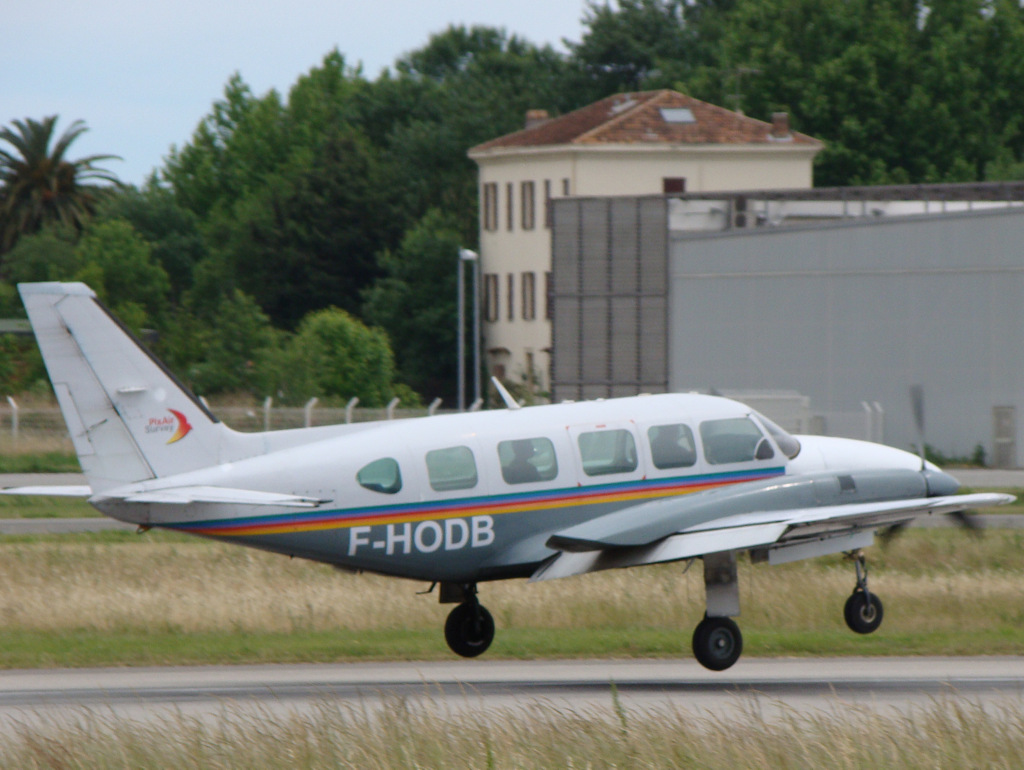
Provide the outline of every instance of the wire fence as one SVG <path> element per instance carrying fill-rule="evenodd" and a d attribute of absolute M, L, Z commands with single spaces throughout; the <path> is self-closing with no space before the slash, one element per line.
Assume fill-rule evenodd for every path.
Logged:
<path fill-rule="evenodd" d="M 303 407 L 278 406 L 265 402 L 262 406 L 207 404 L 211 412 L 226 425 L 241 432 L 254 432 L 359 422 L 414 418 L 452 412 L 439 408 L 439 402 L 420 408 L 401 408 L 395 403 L 386 408 L 371 408 L 319 406 L 314 400 Z M 21 406 L 8 397 L 7 403 L 0 405 L 0 452 L 66 451 L 71 452 L 73 448 L 62 414 L 56 404 L 36 404 Z"/>

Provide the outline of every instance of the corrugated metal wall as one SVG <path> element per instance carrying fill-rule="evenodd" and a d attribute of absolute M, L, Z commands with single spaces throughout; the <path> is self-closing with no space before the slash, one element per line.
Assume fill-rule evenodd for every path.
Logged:
<path fill-rule="evenodd" d="M 669 384 L 672 390 L 713 387 L 723 389 L 793 389 L 811 397 L 814 411 L 856 410 L 863 401 L 878 402 L 885 408 L 885 442 L 906 448 L 916 441 L 908 392 L 913 383 L 925 386 L 927 441 L 945 454 L 967 456 L 979 442 L 993 458 L 995 409 L 1024 407 L 1024 211 L 1008 210 L 809 227 L 767 229 L 710 235 L 674 234 L 670 248 Z"/>
<path fill-rule="evenodd" d="M 668 385 L 667 352 L 668 232 L 666 200 L 654 198 L 554 199 L 553 204 L 553 284 L 552 395 L 554 400 L 625 396 L 645 392 L 664 392 Z"/>

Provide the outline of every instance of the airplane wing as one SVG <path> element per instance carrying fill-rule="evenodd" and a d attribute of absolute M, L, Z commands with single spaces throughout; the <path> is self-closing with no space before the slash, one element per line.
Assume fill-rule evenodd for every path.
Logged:
<path fill-rule="evenodd" d="M 656 530 L 648 530 L 647 542 L 639 542 L 634 525 L 628 535 L 623 527 L 617 531 L 609 525 L 616 522 L 601 520 L 616 516 L 620 524 L 628 519 L 636 521 L 640 506 L 603 517 L 554 535 L 548 541 L 547 546 L 561 550 L 533 574 L 531 581 L 547 580 L 606 569 L 681 560 L 718 552 L 750 549 L 761 559 L 776 564 L 865 547 L 873 542 L 874 530 L 880 527 L 907 522 L 920 515 L 952 512 L 1005 504 L 1014 501 L 1014 496 L 992 493 L 980 493 L 832 505 L 815 506 L 725 514 L 716 518 L 694 517 L 692 512 L 701 506 L 678 504 L 677 520 L 685 525 L 659 534 Z M 687 518 L 706 518 L 696 523 L 685 524 Z M 662 507 L 668 508 L 672 500 L 665 500 Z M 663 525 L 672 518 L 664 514 Z M 688 507 L 690 516 L 682 515 Z"/>

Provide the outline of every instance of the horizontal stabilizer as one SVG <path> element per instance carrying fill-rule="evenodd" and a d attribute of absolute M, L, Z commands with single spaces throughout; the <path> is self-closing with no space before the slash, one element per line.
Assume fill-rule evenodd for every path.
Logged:
<path fill-rule="evenodd" d="M 207 486 L 184 486 L 149 490 L 120 488 L 103 493 L 103 497 L 123 500 L 132 503 L 179 505 L 198 503 L 247 505 L 258 505 L 301 508 L 314 508 L 331 501 L 298 495 L 242 489 Z"/>
<path fill-rule="evenodd" d="M 29 486 L 11 487 L 0 489 L 0 494 L 9 495 L 70 497 L 80 497 L 87 498 L 93 495 L 93 489 L 87 485 L 74 485 L 60 486 L 52 485 L 46 486 L 41 485 L 37 486 Z"/>

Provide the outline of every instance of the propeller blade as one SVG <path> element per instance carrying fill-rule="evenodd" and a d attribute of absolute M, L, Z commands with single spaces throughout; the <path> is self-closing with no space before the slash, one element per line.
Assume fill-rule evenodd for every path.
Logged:
<path fill-rule="evenodd" d="M 881 546 L 885 548 L 905 531 L 909 527 L 911 522 L 902 522 L 888 526 L 877 533 Z"/>
<path fill-rule="evenodd" d="M 958 525 L 971 532 L 980 534 L 985 529 L 983 525 L 976 515 L 971 512 L 965 511 L 956 511 L 948 514 Z"/>

